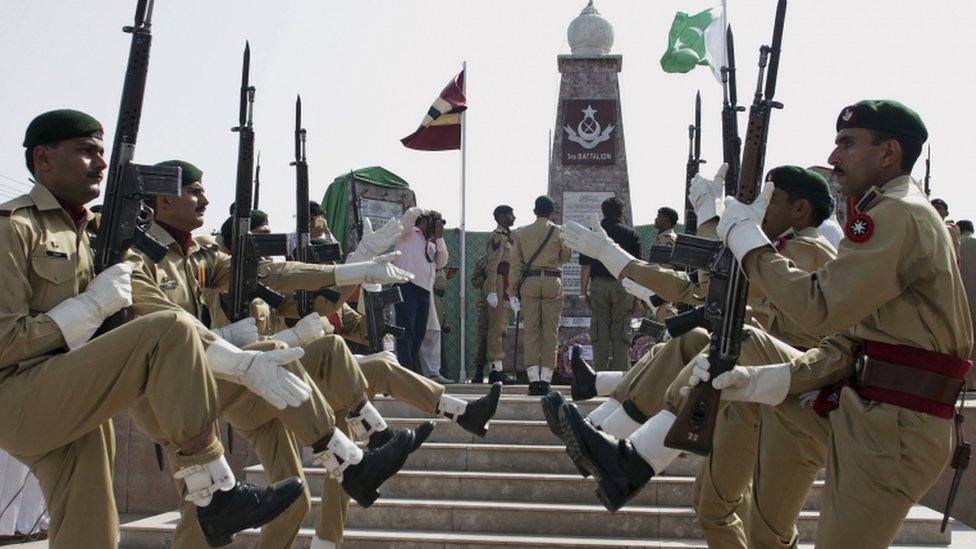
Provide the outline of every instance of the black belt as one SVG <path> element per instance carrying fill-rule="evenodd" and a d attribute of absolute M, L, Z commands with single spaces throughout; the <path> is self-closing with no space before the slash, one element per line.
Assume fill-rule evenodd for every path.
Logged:
<path fill-rule="evenodd" d="M 547 277 L 561 278 L 561 271 L 557 270 L 550 270 L 542 269 L 540 270 L 529 270 L 525 271 L 523 276 L 527 278 L 536 276 Z"/>

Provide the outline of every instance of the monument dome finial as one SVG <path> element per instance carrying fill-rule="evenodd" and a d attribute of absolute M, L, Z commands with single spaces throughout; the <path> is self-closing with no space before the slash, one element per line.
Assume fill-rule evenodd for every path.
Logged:
<path fill-rule="evenodd" d="M 574 56 L 597 56 L 609 54 L 613 43 L 613 27 L 597 10 L 593 4 L 593 0 L 589 0 L 588 4 L 582 11 L 579 16 L 572 21 L 568 27 L 567 36 L 571 51 Z"/>

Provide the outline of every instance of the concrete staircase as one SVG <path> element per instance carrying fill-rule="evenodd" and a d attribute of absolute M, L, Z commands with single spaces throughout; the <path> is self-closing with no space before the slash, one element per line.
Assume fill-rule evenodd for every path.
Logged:
<path fill-rule="evenodd" d="M 351 504 L 343 548 L 551 547 L 636 547 L 691 548 L 706 547 L 691 504 L 694 475 L 701 461 L 697 456 L 680 457 L 667 472 L 657 477 L 625 508 L 611 515 L 597 501 L 592 480 L 582 479 L 545 423 L 537 397 L 525 397 L 525 386 L 508 386 L 486 439 L 479 439 L 441 418 L 429 442 L 411 456 L 404 469 L 381 488 L 382 497 L 369 510 Z M 939 533 L 941 515 L 919 505 L 912 509 L 895 543 L 899 546 L 950 546 L 951 532 Z M 168 513 L 125 524 L 122 528 L 122 547 L 168 547 L 177 515 Z M 428 416 L 403 403 L 387 398 L 376 398 L 376 405 L 392 426 L 414 425 Z M 314 506 L 303 527 L 295 547 L 308 547 L 319 508 L 324 470 L 308 466 L 306 472 Z M 815 533 L 822 484 L 820 480 L 812 491 L 798 525 L 804 542 L 811 542 Z M 475 398 L 486 389 L 479 385 L 453 385 L 448 391 L 464 398 Z M 233 547 L 251 547 L 257 540 L 256 530 L 238 534 Z M 246 470 L 247 481 L 264 482 L 263 468 L 255 465 Z M 600 403 L 600 399 L 581 404 L 585 413 Z"/>

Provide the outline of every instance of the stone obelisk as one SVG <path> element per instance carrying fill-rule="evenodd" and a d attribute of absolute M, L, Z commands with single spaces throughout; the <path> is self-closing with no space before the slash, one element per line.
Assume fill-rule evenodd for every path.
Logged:
<path fill-rule="evenodd" d="M 599 13 L 591 0 L 579 15 L 570 23 L 567 33 L 571 54 L 556 57 L 561 77 L 549 172 L 548 194 L 556 200 L 561 223 L 571 220 L 588 225 L 591 214 L 600 214 L 600 203 L 608 197 L 617 196 L 624 200 L 626 221 L 632 222 L 629 187 L 618 77 L 622 67 L 622 55 L 610 53 L 613 42 L 613 29 L 610 23 Z M 573 259 L 563 267 L 564 303 L 560 340 L 564 341 L 584 331 L 589 322 L 589 311 L 577 297 L 580 293 L 578 256 L 574 252 Z"/>

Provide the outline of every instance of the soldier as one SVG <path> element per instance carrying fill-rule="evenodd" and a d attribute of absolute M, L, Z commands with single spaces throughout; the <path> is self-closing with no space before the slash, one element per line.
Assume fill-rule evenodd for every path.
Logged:
<path fill-rule="evenodd" d="M 669 390 L 668 405 L 681 404 L 675 385 L 712 381 L 724 400 L 757 402 L 782 409 L 796 399 L 786 397 L 820 387 L 829 446 L 827 458 L 827 478 L 816 539 L 818 547 L 888 547 L 910 508 L 935 483 L 949 457 L 954 402 L 972 364 L 967 358 L 972 347 L 972 327 L 948 230 L 910 175 L 928 133 L 917 113 L 891 100 L 866 100 L 844 108 L 837 119 L 836 147 L 828 158 L 844 195 L 856 199 L 837 258 L 812 273 L 800 270 L 776 252 L 758 226 L 772 189 L 765 189 L 751 206 L 729 200 L 716 231 L 742 263 L 750 282 L 763 292 L 769 302 L 809 331 L 836 334 L 806 353 L 782 347 L 772 340 L 779 363 L 750 362 L 763 356 L 740 357 L 741 364 L 712 380 L 701 357 L 685 368 Z M 636 455 L 657 472 L 678 454 L 662 445 L 668 422 L 658 414 L 636 432 L 644 441 Z M 623 445 L 613 449 L 632 465 L 633 448 Z M 633 475 L 643 480 L 648 471 L 632 470 Z M 854 381 L 849 379 L 855 362 L 859 364 Z"/>
<path fill-rule="evenodd" d="M 484 299 L 488 306 L 488 323 L 486 341 L 486 355 L 489 373 L 489 383 L 500 381 L 506 385 L 516 382 L 512 375 L 503 371 L 503 360 L 505 356 L 505 342 L 509 320 L 509 309 L 513 309 L 517 314 L 517 308 L 511 299 L 514 295 L 509 276 L 510 266 L 510 255 L 514 240 L 511 230 L 516 218 L 512 208 L 507 205 L 499 205 L 492 211 L 498 227 L 490 235 L 487 247 L 485 263 L 486 279 L 483 287 Z"/>
<path fill-rule="evenodd" d="M 228 325 L 218 306 L 210 311 L 214 323 L 225 326 L 212 329 L 217 336 L 206 352 L 212 363 L 234 362 L 242 369 L 248 365 L 244 361 L 285 352 L 274 348 L 289 347 L 295 359 L 303 356 L 303 364 L 291 363 L 287 369 L 314 389 L 307 404 L 278 412 L 234 383 L 217 383 L 219 413 L 251 441 L 270 478 L 303 474 L 296 443 L 313 448 L 316 462 L 342 481 L 342 489 L 366 507 L 378 496 L 376 488 L 403 465 L 407 455 L 426 439 L 434 425 L 428 423 L 414 432 L 410 430 L 391 431 L 368 399 L 366 380 L 341 337 L 323 336 L 323 324 L 314 312 L 291 327 L 271 336 L 271 341 L 260 342 L 252 317 Z M 202 171 L 185 161 L 168 161 L 160 164 L 181 167 L 183 188 L 180 196 L 155 198 L 156 218 L 148 231 L 167 247 L 167 254 L 159 263 L 143 257 L 142 268 L 134 274 L 134 307 L 139 314 L 177 306 L 197 317 L 203 317 L 207 296 L 226 288 L 230 277 L 231 257 L 215 247 L 200 247 L 191 235 L 191 231 L 202 226 L 208 202 L 202 184 Z M 372 259 L 338 266 L 291 262 L 263 265 L 263 282 L 290 291 L 341 284 L 346 287 L 360 282 L 389 283 L 410 278 L 387 263 Z M 290 546 L 310 506 L 310 497 L 306 494 L 303 500 L 262 529 L 261 546 Z M 173 541 L 178 546 L 203 546 L 202 537 L 191 521 L 181 520 Z M 335 414 L 340 412 L 356 437 L 370 442 L 366 453 L 358 449 L 335 424 Z M 144 406 L 136 406 L 130 415 L 155 438 L 152 420 Z M 273 403 L 277 396 L 253 391 Z M 189 509 L 185 502 L 181 509 L 185 516 Z"/>
<path fill-rule="evenodd" d="M 677 234 L 674 229 L 678 220 L 678 213 L 674 209 L 667 207 L 663 207 L 658 210 L 654 224 L 658 232 L 653 245 L 656 246 L 666 246 L 673 247 L 677 238 Z M 678 309 L 673 303 L 661 300 L 660 298 L 651 299 L 651 305 L 654 318 L 657 322 L 664 324 L 665 320 L 678 314 Z"/>
<path fill-rule="evenodd" d="M 948 219 L 949 211 L 947 203 L 943 199 L 937 198 L 931 201 L 932 205 L 936 210 L 948 228 L 952 244 L 958 256 L 960 249 L 961 231 L 954 221 Z"/>
<path fill-rule="evenodd" d="M 597 370 L 612 370 L 623 372 L 630 368 L 629 352 L 632 335 L 630 320 L 634 307 L 634 299 L 599 260 L 581 254 L 578 259 L 581 266 L 581 297 L 591 311 L 590 336 L 593 349 L 593 364 Z M 600 204 L 604 218 L 599 224 L 611 239 L 637 258 L 641 258 L 641 245 L 639 237 L 633 229 L 623 224 L 623 201 L 617 197 L 610 197 Z"/>
<path fill-rule="evenodd" d="M 0 446 L 29 466 L 38 479 L 50 513 L 50 547 L 117 547 L 118 518 L 113 495 L 112 476 L 115 443 L 111 417 L 137 403 L 145 403 L 158 427 L 175 475 L 184 479 L 195 493 L 196 519 L 212 543 L 226 543 L 235 532 L 267 523 L 302 494 L 303 483 L 296 477 L 265 488 L 236 482 L 213 428 L 217 415 L 216 381 L 192 317 L 174 308 L 138 319 L 91 339 L 104 320 L 132 302 L 131 264 L 116 264 L 94 277 L 88 228 L 94 217 L 83 205 L 98 197 L 105 167 L 102 124 L 83 112 L 65 109 L 42 113 L 29 124 L 24 140 L 26 164 L 36 183 L 30 192 L 0 206 L 0 242 L 5 253 L 0 261 L 0 279 L 4 280 L 2 335 L 0 366 L 4 371 L 0 385 Z"/>
<path fill-rule="evenodd" d="M 560 227 L 551 221 L 555 216 L 555 202 L 551 197 L 544 195 L 536 198 L 534 212 L 537 217 L 534 223 L 520 228 L 516 233 L 510 259 L 510 280 L 515 281 L 515 295 L 511 299 L 514 309 L 518 310 L 524 300 L 524 311 L 525 331 L 523 352 L 529 382 L 528 395 L 539 396 L 548 393 L 556 363 L 556 355 L 558 347 L 558 331 L 563 299 L 561 276 L 561 266 L 571 258 L 570 249 L 563 245 L 559 236 Z"/>

